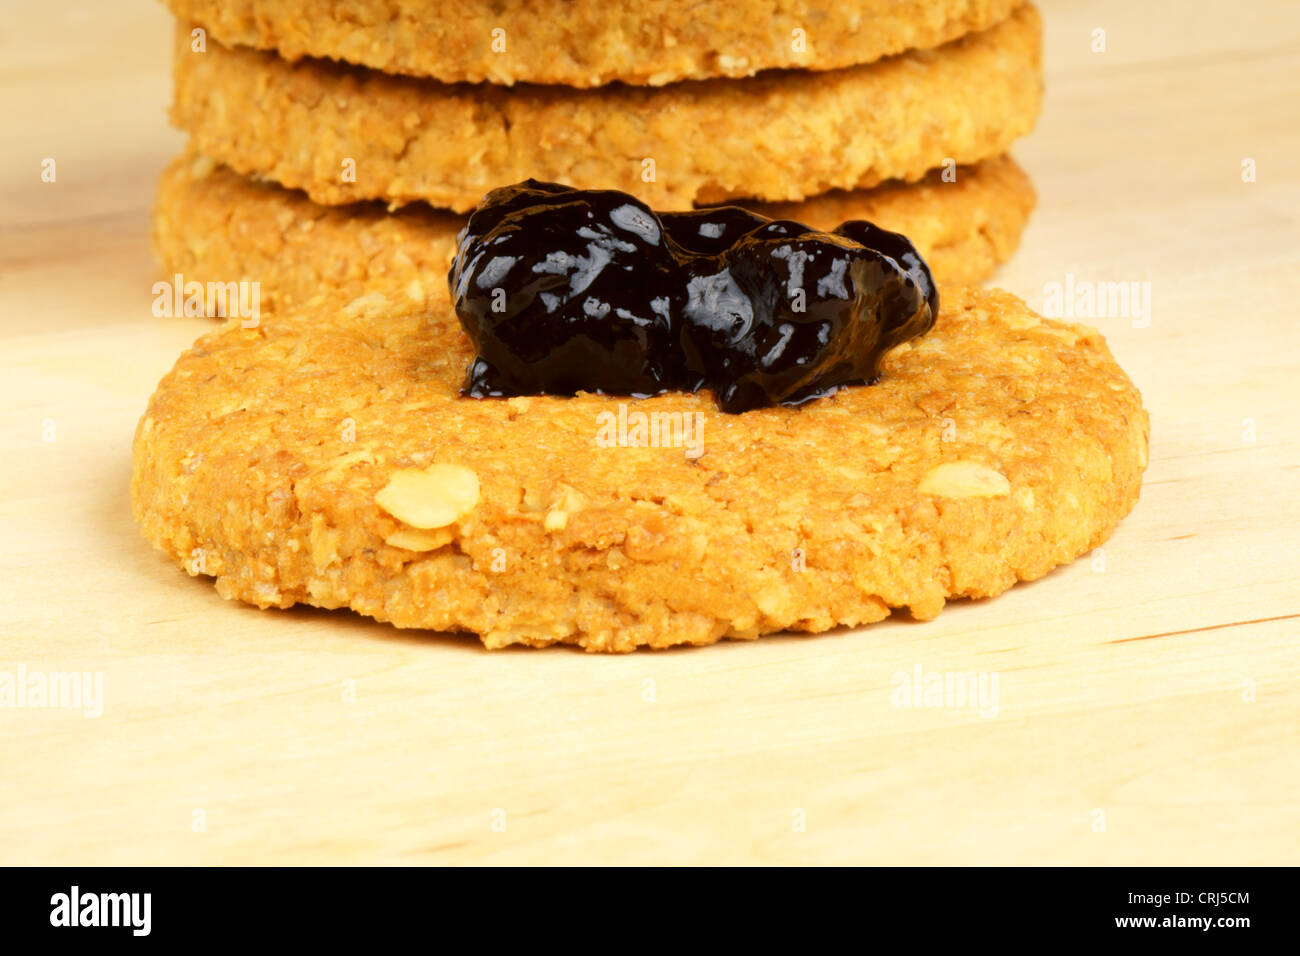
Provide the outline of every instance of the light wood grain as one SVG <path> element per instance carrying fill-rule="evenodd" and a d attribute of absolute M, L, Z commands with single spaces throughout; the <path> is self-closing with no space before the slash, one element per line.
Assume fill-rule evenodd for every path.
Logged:
<path fill-rule="evenodd" d="M 221 601 L 208 583 L 184 576 L 138 537 L 127 508 L 131 432 L 156 381 L 206 323 L 152 318 L 147 217 L 154 179 L 181 139 L 166 127 L 169 22 L 160 7 L 138 0 L 104 4 L 7 0 L 0 15 L 0 323 L 0 425 L 4 454 L 0 500 L 0 670 L 101 671 L 105 683 L 102 717 L 55 709 L 0 709 L 0 863 L 466 862 L 1296 863 L 1300 639 L 1300 424 L 1300 12 L 1294 3 L 1191 4 L 1047 3 L 1049 94 L 1040 128 L 1016 150 L 1042 195 L 1022 250 L 997 281 L 1039 307 L 1050 281 L 1151 281 L 1152 324 L 1097 320 L 1152 411 L 1151 463 L 1141 502 L 1096 561 L 1084 560 L 993 601 L 956 603 L 930 624 L 895 620 L 863 630 L 613 658 L 563 651 L 486 653 L 470 638 L 404 633 L 341 612 L 260 612 Z M 997 673 L 999 712 L 895 707 L 893 676 L 923 670 Z M 57 158 L 58 183 L 40 183 L 40 160 Z M 1242 158 L 1257 160 L 1258 182 L 1241 182 Z M 1107 30 L 1107 53 L 1089 52 L 1095 27 Z"/>

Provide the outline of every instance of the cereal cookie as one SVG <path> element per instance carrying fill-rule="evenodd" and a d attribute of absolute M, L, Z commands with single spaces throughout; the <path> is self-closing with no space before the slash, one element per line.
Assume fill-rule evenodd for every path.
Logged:
<path fill-rule="evenodd" d="M 389 214 L 379 202 L 330 207 L 315 204 L 301 193 L 243 177 L 205 157 L 181 157 L 163 175 L 154 212 L 153 231 L 155 249 L 167 273 L 203 281 L 259 280 L 263 301 L 290 307 L 329 290 L 352 296 L 387 288 L 404 293 L 413 305 L 426 304 L 431 280 L 439 285 L 446 273 L 464 217 L 416 203 Z M 1010 158 L 1001 157 L 954 170 L 955 181 L 945 182 L 939 170 L 917 184 L 890 183 L 871 190 L 829 193 L 800 202 L 750 207 L 773 218 L 789 218 L 827 229 L 849 219 L 865 219 L 910 236 L 941 284 L 981 281 L 1013 253 L 1035 199 L 1027 176 Z"/>
<path fill-rule="evenodd" d="M 178 17 L 204 26 L 219 42 L 276 51 L 287 59 L 315 57 L 345 61 L 387 72 L 429 77 L 445 82 L 536 83 L 588 87 L 612 82 L 659 85 L 683 79 L 743 77 L 768 68 L 828 69 L 865 63 L 910 49 L 931 48 L 1005 19 L 1023 0 L 637 0 L 634 4 L 600 0 L 518 0 L 399 3 L 378 0 L 166 0 Z"/>
<path fill-rule="evenodd" d="M 529 178 L 632 192 L 658 210 L 679 210 L 729 199 L 798 200 L 834 189 L 868 188 L 890 179 L 916 181 L 946 161 L 968 164 L 1000 155 L 1035 123 L 1041 99 L 1041 25 L 1035 8 L 1024 5 L 1003 23 L 932 50 L 910 52 L 868 65 L 824 72 L 777 71 L 741 80 L 692 81 L 660 88 L 613 87 L 583 91 L 541 86 L 501 87 L 444 84 L 314 60 L 290 63 L 268 53 L 208 41 L 206 52 L 192 52 L 187 26 L 178 31 L 172 121 L 191 134 L 192 148 L 237 171 L 303 190 L 317 203 L 340 204 L 368 199 L 400 204 L 417 200 L 460 212 L 471 210 L 488 190 L 505 183 Z"/>
<path fill-rule="evenodd" d="M 255 329 L 233 321 L 199 340 L 162 381 L 138 426 L 134 445 L 133 508 L 147 537 L 194 574 L 213 575 L 220 594 L 266 608 L 301 603 L 353 610 L 402 627 L 474 632 L 490 647 L 571 643 L 599 652 L 868 624 L 906 606 L 918 619 L 934 618 L 949 597 L 989 597 L 1100 545 L 1136 502 L 1147 457 L 1147 416 L 1138 393 L 1092 328 L 1042 319 L 1006 292 L 948 288 L 934 330 L 888 355 L 879 384 L 849 388 L 799 408 L 769 407 L 735 415 L 719 413 L 710 394 L 673 393 L 641 400 L 593 395 L 476 400 L 457 394 L 471 352 L 448 301 L 412 311 L 376 292 L 339 307 L 323 299 L 298 312 L 266 315 Z"/>

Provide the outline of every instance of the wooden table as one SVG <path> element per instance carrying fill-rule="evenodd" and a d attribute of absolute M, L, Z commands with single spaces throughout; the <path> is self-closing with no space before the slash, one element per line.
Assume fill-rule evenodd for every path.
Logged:
<path fill-rule="evenodd" d="M 609 658 L 562 650 L 487 653 L 471 638 L 402 632 L 343 612 L 261 612 L 222 601 L 208 582 L 183 575 L 138 535 L 127 508 L 131 434 L 156 381 L 207 323 L 153 317 L 147 216 L 156 174 L 182 142 L 167 126 L 169 21 L 155 3 L 7 0 L 0 15 L 0 95 L 5 127 L 0 163 L 0 427 L 4 455 L 0 518 L 0 673 L 86 671 L 103 675 L 102 716 L 69 709 L 0 707 L 0 863 L 460 862 L 1297 863 L 1300 466 L 1300 10 L 1293 3 L 1247 0 L 1226 24 L 1219 4 L 1047 3 L 1049 98 L 1038 131 L 1016 149 L 1042 196 L 1021 251 L 996 280 L 1040 308 L 1052 282 L 1151 282 L 1150 325 L 1119 317 L 1096 320 L 1144 395 L 1152 417 L 1151 461 L 1141 502 L 1100 554 L 988 602 L 957 602 L 930 624 L 899 619 L 856 631 Z M 899 679 L 916 671 L 996 674 L 998 710 L 894 707 Z M 40 180 L 45 157 L 56 159 L 56 183 Z M 1094 28 L 1106 30 L 1106 53 L 1091 52 Z M 1256 182 L 1243 182 L 1243 159 L 1255 160 Z"/>

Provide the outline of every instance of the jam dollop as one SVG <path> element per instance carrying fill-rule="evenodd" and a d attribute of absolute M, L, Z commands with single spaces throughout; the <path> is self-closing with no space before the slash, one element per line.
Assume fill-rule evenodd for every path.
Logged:
<path fill-rule="evenodd" d="M 790 220 L 773 220 L 732 205 L 659 215 L 633 196 L 613 190 L 586 190 L 529 180 L 489 192 L 462 230 L 448 279 L 457 314 L 476 351 L 461 393 L 473 397 L 592 392 L 642 397 L 671 390 L 713 389 L 720 410 L 733 414 L 772 404 L 798 405 L 849 385 L 875 382 L 884 353 L 933 327 L 939 298 L 928 268 L 908 239 L 864 221 L 848 221 L 827 234 Z"/>

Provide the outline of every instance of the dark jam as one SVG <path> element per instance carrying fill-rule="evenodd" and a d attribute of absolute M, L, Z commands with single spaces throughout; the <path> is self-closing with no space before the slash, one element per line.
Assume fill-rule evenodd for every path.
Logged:
<path fill-rule="evenodd" d="M 884 353 L 933 327 L 939 300 L 929 269 L 906 238 L 864 221 L 846 222 L 828 234 L 789 220 L 771 220 L 734 206 L 658 215 L 629 194 L 608 190 L 584 190 L 531 180 L 490 192 L 463 229 L 448 280 L 456 312 L 477 353 L 461 391 L 471 397 L 594 392 L 642 397 L 670 390 L 713 389 L 720 409 L 731 414 L 774 404 L 798 405 L 849 385 L 875 382 Z"/>

